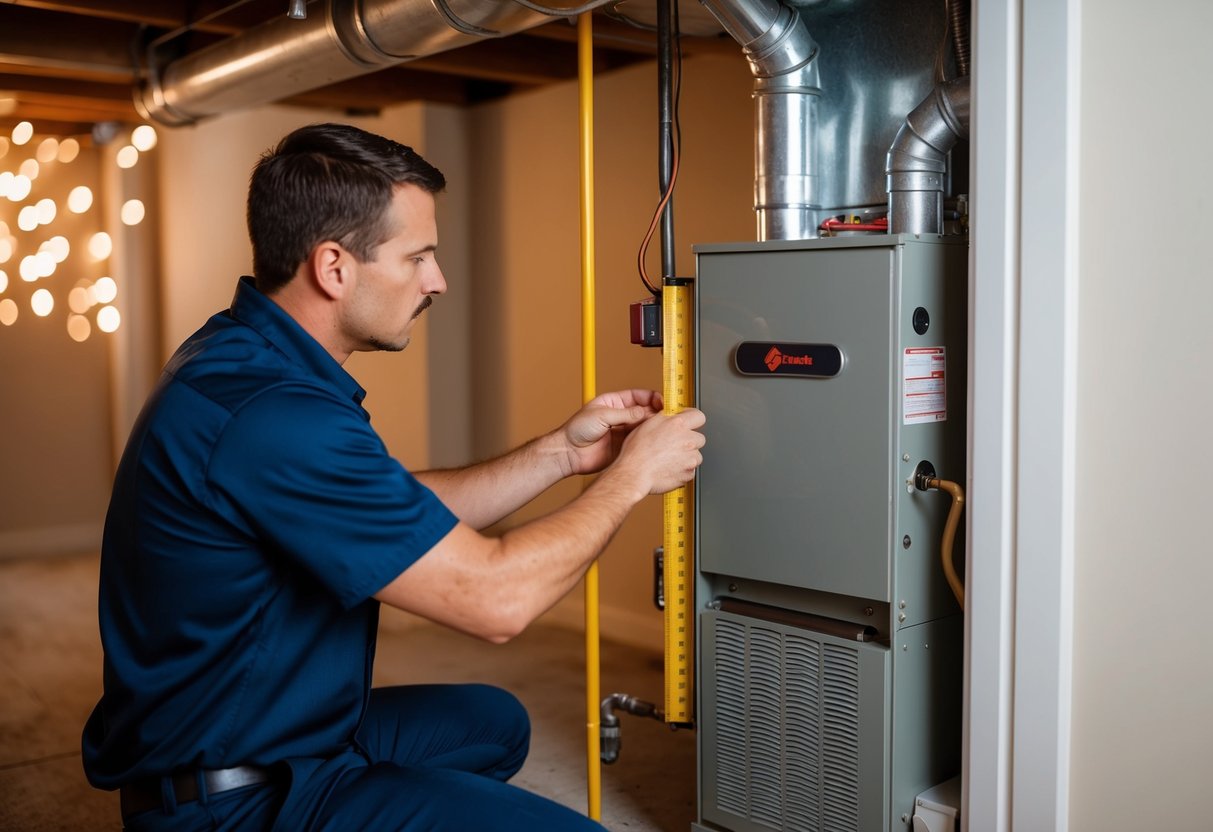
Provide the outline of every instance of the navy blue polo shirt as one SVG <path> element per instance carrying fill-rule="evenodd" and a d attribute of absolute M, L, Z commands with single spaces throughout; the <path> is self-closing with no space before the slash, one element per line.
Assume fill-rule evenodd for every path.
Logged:
<path fill-rule="evenodd" d="M 452 513 L 388 454 L 361 404 L 365 391 L 285 312 L 243 278 L 230 310 L 213 316 L 171 359 L 133 430 L 116 476 L 102 547 L 99 614 L 104 652 L 104 694 L 83 731 L 83 759 L 89 781 L 102 789 L 192 766 L 215 768 L 332 756 L 350 749 L 369 693 L 379 605 L 372 597 L 444 537 L 458 522 Z"/>

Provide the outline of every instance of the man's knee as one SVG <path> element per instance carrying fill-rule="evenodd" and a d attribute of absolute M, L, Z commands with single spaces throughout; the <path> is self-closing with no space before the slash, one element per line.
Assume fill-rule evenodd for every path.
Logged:
<path fill-rule="evenodd" d="M 523 704 L 510 692 L 490 685 L 475 684 L 467 686 L 470 696 L 475 702 L 475 712 L 486 716 L 506 752 L 500 764 L 490 775 L 502 781 L 507 780 L 517 772 L 525 761 L 529 748 L 531 725 L 528 712 Z"/>

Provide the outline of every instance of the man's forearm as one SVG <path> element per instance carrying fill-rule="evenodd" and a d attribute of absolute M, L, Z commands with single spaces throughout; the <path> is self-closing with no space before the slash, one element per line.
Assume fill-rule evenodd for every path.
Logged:
<path fill-rule="evenodd" d="M 458 469 L 441 469 L 419 472 L 414 475 L 438 496 L 463 522 L 476 529 L 482 529 L 500 520 L 524 505 L 555 483 L 571 473 L 567 447 L 557 431 L 539 437 L 499 457 Z"/>
<path fill-rule="evenodd" d="M 374 597 L 384 602 L 489 641 L 504 642 L 516 635 L 570 591 L 625 519 L 628 512 L 644 494 L 635 478 L 621 471 L 607 471 L 576 499 L 556 511 L 511 530 L 500 537 L 485 537 L 461 524 L 437 545 Z"/>

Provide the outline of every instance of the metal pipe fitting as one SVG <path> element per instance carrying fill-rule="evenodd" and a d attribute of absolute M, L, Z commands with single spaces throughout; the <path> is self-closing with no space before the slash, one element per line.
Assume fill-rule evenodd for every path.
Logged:
<path fill-rule="evenodd" d="M 661 721 L 665 718 L 655 704 L 621 693 L 615 693 L 605 698 L 600 705 L 600 756 L 603 763 L 612 764 L 618 759 L 622 746 L 621 730 L 618 718 L 614 712 L 618 709 L 638 716 L 649 717 Z"/>
<path fill-rule="evenodd" d="M 816 199 L 818 171 L 816 158 L 817 106 L 821 93 L 817 62 L 818 46 L 810 36 L 798 11 L 775 0 L 700 0 L 742 47 L 755 79 L 755 204 L 758 240 L 806 239 L 818 236 L 812 211 L 820 207 Z"/>
<path fill-rule="evenodd" d="M 911 112 L 893 140 L 887 155 L 886 167 L 890 233 L 943 233 L 943 202 L 947 169 L 947 155 L 958 139 L 968 139 L 970 96 L 970 84 L 967 76 L 937 85 L 922 103 Z"/>

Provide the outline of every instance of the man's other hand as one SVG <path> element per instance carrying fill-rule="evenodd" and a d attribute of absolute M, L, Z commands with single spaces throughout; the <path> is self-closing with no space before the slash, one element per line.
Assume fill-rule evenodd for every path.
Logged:
<path fill-rule="evenodd" d="M 653 390 L 633 389 L 602 394 L 587 403 L 564 424 L 561 431 L 568 448 L 569 474 L 587 474 L 601 471 L 617 457 L 624 440 L 635 427 L 660 412 L 663 405 L 661 395 Z"/>
<path fill-rule="evenodd" d="M 657 414 L 642 423 L 625 439 L 618 461 L 610 471 L 620 472 L 631 478 L 649 494 L 661 494 L 683 485 L 691 479 L 703 458 L 700 450 L 707 440 L 700 431 L 707 419 L 699 409 L 689 408 L 673 415 Z"/>

